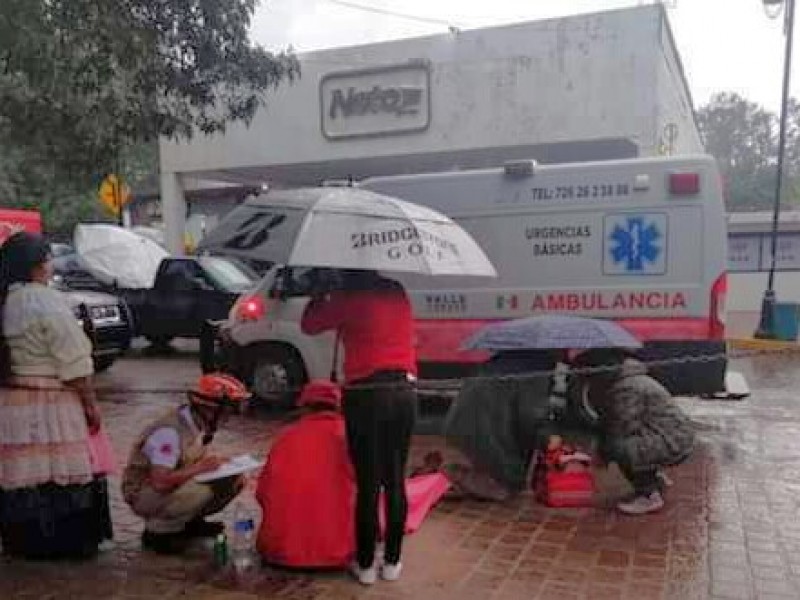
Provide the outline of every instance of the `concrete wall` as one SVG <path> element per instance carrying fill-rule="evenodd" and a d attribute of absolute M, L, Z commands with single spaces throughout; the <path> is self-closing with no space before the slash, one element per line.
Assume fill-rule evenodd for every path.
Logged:
<path fill-rule="evenodd" d="M 653 145 L 649 148 L 643 148 L 642 153 L 647 155 L 668 154 L 691 154 L 704 152 L 704 146 L 696 123 L 693 102 L 681 61 L 676 48 L 668 20 L 664 13 L 660 28 L 660 44 L 657 50 L 658 56 L 658 92 L 655 96 L 655 119 L 653 125 Z"/>
<path fill-rule="evenodd" d="M 270 105 L 258 113 L 250 127 L 234 126 L 223 136 L 196 137 L 189 143 L 162 142 L 162 173 L 212 173 L 220 179 L 280 179 L 280 173 L 298 165 L 343 162 L 342 175 L 352 174 L 354 160 L 368 168 L 370 161 L 393 157 L 400 159 L 385 163 L 403 172 L 403 157 L 439 153 L 458 153 L 484 148 L 511 148 L 585 140 L 627 139 L 633 141 L 644 155 L 657 154 L 661 123 L 677 121 L 689 151 L 699 148 L 684 80 L 675 74 L 676 54 L 664 32 L 665 11 L 658 5 L 638 8 L 311 53 L 301 56 L 303 76 L 294 86 L 283 85 L 271 98 Z M 427 128 L 416 132 L 336 139 L 323 136 L 320 105 L 320 86 L 324 77 L 336 72 L 409 63 L 428 64 L 430 71 L 430 119 Z M 313 167 L 306 175 L 313 184 Z M 396 117 L 387 116 L 387 129 Z"/>
<path fill-rule="evenodd" d="M 649 6 L 310 53 L 301 56 L 302 76 L 298 82 L 283 85 L 270 96 L 269 105 L 258 112 L 250 126 L 234 125 L 223 135 L 208 137 L 198 135 L 188 142 L 161 141 L 161 186 L 167 241 L 171 250 L 179 252 L 186 226 L 184 199 L 185 176 L 221 181 L 278 186 L 316 185 L 327 179 L 413 173 L 496 166 L 509 159 L 532 158 L 544 163 L 584 161 L 701 152 L 691 100 L 662 5 Z M 678 131 L 676 140 L 666 149 L 664 137 L 667 125 Z"/>

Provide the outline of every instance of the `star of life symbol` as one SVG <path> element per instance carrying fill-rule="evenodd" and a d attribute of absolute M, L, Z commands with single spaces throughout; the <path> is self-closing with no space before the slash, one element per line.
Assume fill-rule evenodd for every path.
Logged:
<path fill-rule="evenodd" d="M 666 240 L 667 224 L 666 215 L 660 214 L 638 215 L 615 215 L 606 217 L 605 221 L 606 241 L 605 266 L 604 273 L 609 274 L 632 275 L 664 274 L 666 270 Z"/>

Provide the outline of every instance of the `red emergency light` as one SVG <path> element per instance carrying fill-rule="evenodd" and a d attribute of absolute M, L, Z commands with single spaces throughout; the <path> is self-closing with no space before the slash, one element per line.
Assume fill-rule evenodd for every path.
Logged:
<path fill-rule="evenodd" d="M 699 173 L 671 173 L 669 176 L 669 192 L 673 195 L 695 195 L 700 193 L 700 177 Z"/>
<path fill-rule="evenodd" d="M 241 322 L 248 322 L 257 321 L 264 317 L 266 313 L 266 307 L 265 303 L 261 297 L 257 295 L 252 295 L 240 299 L 237 303 L 235 313 L 237 319 Z"/>

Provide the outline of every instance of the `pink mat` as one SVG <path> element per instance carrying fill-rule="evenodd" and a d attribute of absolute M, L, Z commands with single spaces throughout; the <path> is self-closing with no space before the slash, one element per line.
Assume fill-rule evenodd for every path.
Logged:
<path fill-rule="evenodd" d="M 410 534 L 416 532 L 420 527 L 428 514 L 449 489 L 452 484 L 443 473 L 434 473 L 413 477 L 406 480 L 406 490 L 409 506 L 406 522 L 405 533 Z M 382 493 L 381 498 L 381 509 L 379 513 L 379 522 L 382 538 L 385 531 L 385 499 Z"/>

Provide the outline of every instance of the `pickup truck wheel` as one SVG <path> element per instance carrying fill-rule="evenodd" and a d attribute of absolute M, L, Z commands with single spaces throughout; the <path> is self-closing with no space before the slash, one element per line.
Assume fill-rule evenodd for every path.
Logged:
<path fill-rule="evenodd" d="M 268 406 L 280 408 L 293 408 L 301 386 L 306 382 L 307 378 L 303 364 L 297 356 L 289 350 L 280 348 L 271 348 L 263 350 L 257 350 L 258 354 L 254 359 L 250 382 L 252 391 L 256 398 Z"/>
<path fill-rule="evenodd" d="M 105 371 L 111 367 L 115 360 L 115 357 L 102 357 L 93 359 L 94 365 L 94 372 L 99 373 Z"/>

